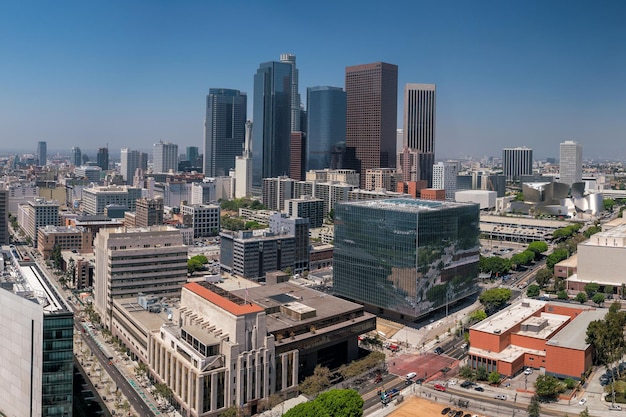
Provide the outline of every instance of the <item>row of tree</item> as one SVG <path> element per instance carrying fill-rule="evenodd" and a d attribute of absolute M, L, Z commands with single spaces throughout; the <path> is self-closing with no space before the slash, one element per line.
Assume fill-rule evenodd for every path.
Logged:
<path fill-rule="evenodd" d="M 503 258 L 498 256 L 486 257 L 481 256 L 479 262 L 479 270 L 485 273 L 489 273 L 492 275 L 501 275 L 506 274 L 509 270 L 518 268 L 522 266 L 530 265 L 535 260 L 542 256 L 542 254 L 548 250 L 548 245 L 542 241 L 535 241 L 530 243 L 524 251 L 514 255 L 509 259 Z"/>

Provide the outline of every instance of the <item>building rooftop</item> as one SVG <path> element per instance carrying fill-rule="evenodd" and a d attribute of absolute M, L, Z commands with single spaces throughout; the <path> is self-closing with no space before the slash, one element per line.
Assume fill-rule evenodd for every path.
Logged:
<path fill-rule="evenodd" d="M 626 246 L 626 224 L 620 224 L 614 227 L 595 234 L 591 236 L 588 240 L 579 244 L 579 245 L 584 246 L 599 246 L 622 247 L 622 248 Z"/>
<path fill-rule="evenodd" d="M 503 216 L 481 215 L 480 219 L 481 223 L 491 223 L 503 225 L 528 226 L 539 228 L 553 229 L 554 230 L 567 226 L 571 223 L 561 221 L 521 217 Z"/>
<path fill-rule="evenodd" d="M 389 199 L 373 200 L 342 202 L 337 204 L 356 206 L 362 206 L 374 208 L 398 211 L 404 212 L 415 213 L 440 210 L 455 207 L 464 207 L 469 205 L 468 204 L 443 201 L 426 200 L 409 198 L 391 198 Z"/>
<path fill-rule="evenodd" d="M 570 320 L 570 316 L 542 312 L 540 316 L 534 316 L 530 317 L 521 323 L 521 329 L 516 333 L 523 336 L 532 337 L 542 339 L 547 339 L 562 326 Z"/>
<path fill-rule="evenodd" d="M 212 284 L 204 282 L 200 283 L 195 282 L 186 284 L 184 287 L 199 296 L 223 309 L 232 314 L 237 316 L 255 313 L 263 312 L 264 308 L 254 303 L 252 297 L 247 296 L 248 289 L 242 289 L 243 295 L 237 295 L 236 292 L 230 292 L 222 289 Z"/>
<path fill-rule="evenodd" d="M 474 330 L 494 334 L 499 334 L 504 333 L 512 328 L 521 322 L 534 315 L 546 305 L 545 301 L 530 299 L 522 299 L 509 307 L 497 313 L 485 320 L 478 323 L 471 327 Z"/>
<path fill-rule="evenodd" d="M 46 234 L 53 233 L 82 233 L 86 230 L 80 226 L 59 226 L 47 225 L 39 228 L 39 232 L 40 231 Z"/>
<path fill-rule="evenodd" d="M 573 319 L 570 323 L 547 342 L 546 345 L 564 347 L 577 350 L 585 350 L 589 345 L 586 341 L 586 331 L 588 326 L 592 321 L 599 320 L 603 320 L 607 313 L 608 309 L 588 309 Z"/>
<path fill-rule="evenodd" d="M 556 264 L 555 267 L 574 268 L 576 268 L 578 263 L 578 253 L 574 254 L 568 258 Z"/>

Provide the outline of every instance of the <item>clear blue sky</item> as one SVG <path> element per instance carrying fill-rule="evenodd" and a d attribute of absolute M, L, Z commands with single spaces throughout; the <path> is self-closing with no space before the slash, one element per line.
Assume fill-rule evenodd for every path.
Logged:
<path fill-rule="evenodd" d="M 582 142 L 584 158 L 626 159 L 626 2 L 620 0 L 592 1 L 280 1 L 46 1 L 5 1 L 0 4 L 0 151 L 13 149 L 34 152 L 38 140 L 47 140 L 49 149 L 68 152 L 72 145 L 91 150 L 108 143 L 113 157 L 123 145 L 146 150 L 160 139 L 176 142 L 181 149 L 192 145 L 202 147 L 205 96 L 211 87 L 235 88 L 247 92 L 251 104 L 253 77 L 260 62 L 276 60 L 283 51 L 297 54 L 302 100 L 306 102 L 306 87 L 317 85 L 344 86 L 345 66 L 380 61 L 399 65 L 398 127 L 402 122 L 402 92 L 405 82 L 437 83 L 437 157 L 500 156 L 502 147 L 532 146 L 536 158 L 558 155 L 558 144 L 566 139 Z"/>

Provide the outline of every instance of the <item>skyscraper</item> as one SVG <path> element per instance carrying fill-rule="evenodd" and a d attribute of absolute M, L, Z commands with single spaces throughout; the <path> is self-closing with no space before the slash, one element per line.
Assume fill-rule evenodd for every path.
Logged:
<path fill-rule="evenodd" d="M 503 149 L 503 173 L 507 180 L 508 181 L 519 181 L 521 176 L 532 175 L 533 158 L 532 149 L 524 147 L 519 147 L 515 148 L 507 148 Z"/>
<path fill-rule="evenodd" d="M 301 126 L 301 119 L 300 115 L 301 109 L 301 101 L 298 89 L 298 71 L 296 67 L 296 55 L 289 53 L 284 53 L 280 55 L 280 62 L 290 64 L 292 68 L 291 87 L 290 91 L 291 95 L 290 109 L 291 115 L 291 132 L 298 132 L 304 130 Z"/>
<path fill-rule="evenodd" d="M 422 154 L 433 154 L 433 158 L 425 158 L 426 166 L 421 167 L 423 171 L 429 173 L 428 177 L 424 178 L 421 177 L 417 180 L 428 180 L 428 187 L 433 186 L 431 177 L 433 170 L 435 147 L 436 107 L 436 88 L 434 84 L 414 84 L 410 83 L 405 85 L 404 92 L 403 142 L 403 145 Z"/>
<path fill-rule="evenodd" d="M 40 166 L 46 166 L 47 162 L 47 145 L 46 141 L 39 141 L 37 145 L 37 165 Z"/>
<path fill-rule="evenodd" d="M 4 189 L 0 189 L 0 245 L 4 245 L 9 244 L 8 219 L 8 205 L 9 195 L 8 191 Z"/>
<path fill-rule="evenodd" d="M 252 156 L 250 147 L 253 123 L 251 121 L 247 121 L 245 127 L 245 132 L 244 150 L 242 155 L 237 157 L 235 163 L 235 173 L 236 177 L 235 186 L 235 198 L 251 197 L 252 175 Z"/>
<path fill-rule="evenodd" d="M 253 155 L 253 189 L 259 192 L 261 188 L 261 179 L 288 174 L 290 167 L 289 154 L 290 156 L 291 106 L 291 64 L 273 61 L 260 64 L 254 78 L 253 135 L 252 149 Z"/>
<path fill-rule="evenodd" d="M 78 147 L 72 147 L 71 151 L 70 160 L 70 164 L 76 166 L 81 166 L 82 164 L 82 153 L 80 148 Z"/>
<path fill-rule="evenodd" d="M 582 144 L 571 141 L 566 141 L 560 144 L 560 177 L 559 182 L 571 185 L 576 182 L 582 182 Z"/>
<path fill-rule="evenodd" d="M 103 171 L 107 171 L 109 168 L 109 160 L 108 147 L 98 148 L 97 159 L 97 166 L 99 166 Z"/>
<path fill-rule="evenodd" d="M 238 90 L 214 88 L 210 89 L 207 97 L 205 123 L 203 172 L 205 177 L 226 176 L 235 166 L 235 158 L 241 154 L 245 136 L 245 126 L 247 115 L 247 95 Z"/>
<path fill-rule="evenodd" d="M 139 151 L 128 149 L 130 148 L 121 148 L 120 171 L 123 178 L 126 183 L 132 183 L 133 178 L 137 169 L 147 170 L 147 154 Z"/>
<path fill-rule="evenodd" d="M 339 168 L 333 165 L 333 154 L 337 148 L 345 147 L 346 133 L 346 93 L 341 87 L 320 86 L 307 88 L 307 126 L 308 132 L 307 136 L 306 159 L 305 171 L 329 168 L 334 169 Z"/>
<path fill-rule="evenodd" d="M 178 169 L 178 145 L 170 142 L 163 142 L 162 140 L 153 145 L 153 171 L 156 173 L 167 173 L 171 170 L 176 173 Z"/>
<path fill-rule="evenodd" d="M 345 77 L 347 105 L 346 126 L 346 168 L 356 170 L 360 173 L 364 173 L 368 168 L 395 167 L 396 151 L 397 105 L 397 89 L 398 69 L 396 65 L 381 62 L 347 67 Z M 361 185 L 364 185 L 365 177 L 361 175 Z"/>
<path fill-rule="evenodd" d="M 437 189 L 444 189 L 446 198 L 448 200 L 454 200 L 455 194 L 457 187 L 456 183 L 458 170 L 456 162 L 439 162 L 433 166 L 432 188 Z"/>
<path fill-rule="evenodd" d="M 190 162 L 192 167 L 195 167 L 199 155 L 199 151 L 198 147 L 194 146 L 190 146 L 186 147 L 186 160 Z"/>

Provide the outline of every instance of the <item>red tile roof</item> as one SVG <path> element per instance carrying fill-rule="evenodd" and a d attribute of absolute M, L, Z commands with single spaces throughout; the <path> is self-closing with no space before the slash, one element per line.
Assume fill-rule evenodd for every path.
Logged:
<path fill-rule="evenodd" d="M 226 298 L 221 296 L 197 283 L 187 283 L 184 287 L 201 297 L 210 302 L 236 316 L 254 313 L 258 313 L 264 311 L 262 307 L 252 302 L 240 305 Z"/>

